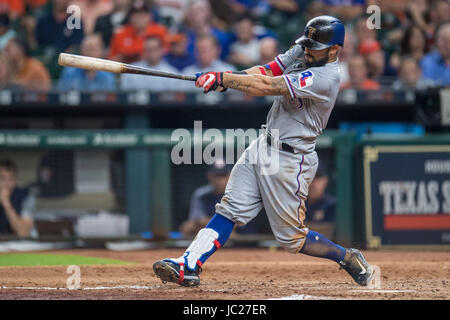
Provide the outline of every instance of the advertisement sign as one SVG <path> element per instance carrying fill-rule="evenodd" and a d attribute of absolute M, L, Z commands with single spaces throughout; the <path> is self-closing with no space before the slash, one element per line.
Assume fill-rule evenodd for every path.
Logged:
<path fill-rule="evenodd" d="M 442 145 L 404 146 L 368 146 L 363 149 L 364 154 L 365 228 L 367 246 L 372 248 L 388 245 L 450 245 L 450 146 Z"/>

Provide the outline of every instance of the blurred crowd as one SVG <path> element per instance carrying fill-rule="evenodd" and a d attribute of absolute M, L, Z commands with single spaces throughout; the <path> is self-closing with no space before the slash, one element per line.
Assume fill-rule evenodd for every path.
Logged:
<path fill-rule="evenodd" d="M 383 86 L 396 89 L 413 88 L 423 89 L 432 86 L 450 86 L 450 2 L 446 0 L 209 0 L 0 0 L 0 89 L 46 90 L 57 88 L 61 90 L 105 91 L 114 90 L 148 89 L 153 91 L 188 90 L 193 87 L 181 81 L 134 75 L 123 75 L 119 78 L 115 74 L 60 67 L 57 62 L 59 53 L 64 52 L 115 60 L 163 71 L 191 74 L 201 71 L 221 71 L 241 69 L 271 61 L 280 53 L 286 51 L 301 34 L 307 21 L 315 16 L 326 14 L 340 18 L 346 24 L 346 39 L 340 57 L 342 89 L 376 90 Z M 366 8 L 376 4 L 381 10 L 379 29 L 371 29 Z"/>

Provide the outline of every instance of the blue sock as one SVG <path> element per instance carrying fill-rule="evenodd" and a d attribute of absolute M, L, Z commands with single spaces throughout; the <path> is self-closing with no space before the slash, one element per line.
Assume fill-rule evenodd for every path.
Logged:
<path fill-rule="evenodd" d="M 321 234 L 310 230 L 306 237 L 304 245 L 300 253 L 306 254 L 311 256 L 324 258 L 332 260 L 338 263 L 344 260 L 346 249 L 336 244 L 329 240 Z"/>
<path fill-rule="evenodd" d="M 211 219 L 205 228 L 210 228 L 217 232 L 219 236 L 217 240 L 220 244 L 220 246 L 223 246 L 229 238 L 232 232 L 235 223 L 229 219 L 221 215 L 216 213 Z M 202 265 L 217 249 L 215 246 L 211 251 L 207 253 L 202 255 L 199 259 L 201 261 Z"/>

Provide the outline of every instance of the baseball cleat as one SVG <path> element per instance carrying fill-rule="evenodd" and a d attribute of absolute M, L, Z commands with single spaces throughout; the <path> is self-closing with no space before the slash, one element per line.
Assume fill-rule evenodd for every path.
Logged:
<path fill-rule="evenodd" d="M 374 275 L 374 270 L 372 266 L 366 261 L 364 256 L 360 251 L 356 249 L 351 248 L 346 250 L 344 261 L 340 261 L 341 268 L 348 272 L 351 277 L 361 286 L 366 286 L 370 284 Z"/>
<path fill-rule="evenodd" d="M 161 279 L 163 283 L 167 282 L 171 282 L 176 283 L 183 286 L 190 287 L 194 287 L 200 285 L 200 281 L 199 274 L 201 273 L 201 269 L 202 268 L 198 267 L 198 271 L 193 271 L 185 267 L 184 263 L 176 263 L 167 259 L 156 261 L 153 265 L 153 270 L 157 277 Z"/>

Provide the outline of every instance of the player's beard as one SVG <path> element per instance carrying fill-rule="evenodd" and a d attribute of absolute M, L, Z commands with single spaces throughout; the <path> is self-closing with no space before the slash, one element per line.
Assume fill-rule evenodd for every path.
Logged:
<path fill-rule="evenodd" d="M 312 60 L 310 63 L 306 57 L 305 56 L 304 62 L 306 67 L 308 68 L 315 67 L 319 67 L 323 66 L 328 62 L 329 58 L 329 50 L 328 50 L 324 58 L 323 58 L 319 60 L 315 60 L 314 57 L 313 57 L 309 55 L 312 59 Z"/>

